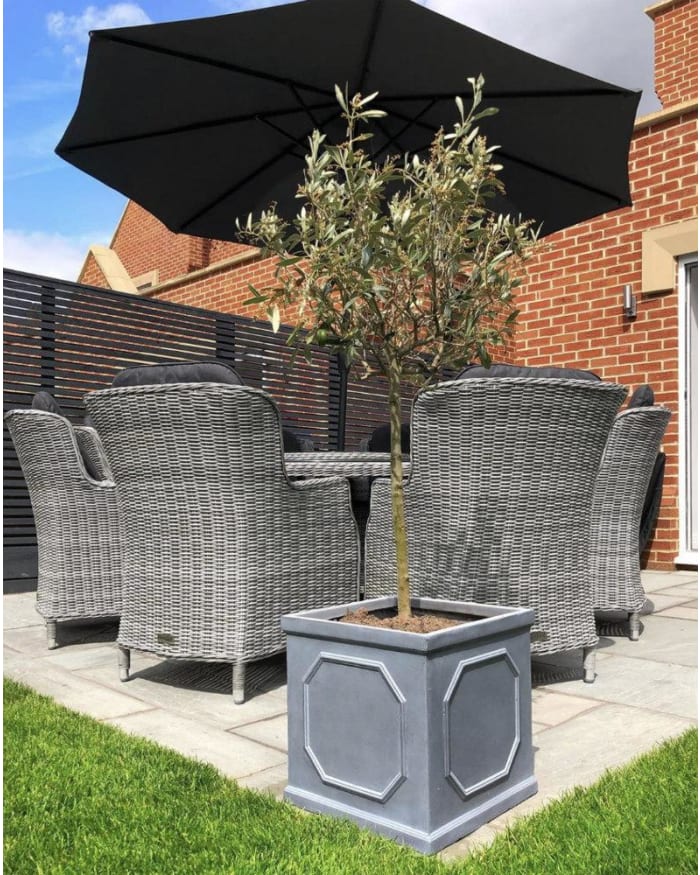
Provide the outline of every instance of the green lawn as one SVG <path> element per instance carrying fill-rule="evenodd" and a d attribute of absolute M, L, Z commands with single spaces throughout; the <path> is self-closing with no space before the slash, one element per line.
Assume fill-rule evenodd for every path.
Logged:
<path fill-rule="evenodd" d="M 695 875 L 697 871 L 697 731 L 689 732 L 623 769 L 606 774 L 593 788 L 573 792 L 502 835 L 491 847 L 449 866 L 342 822 L 302 813 L 267 796 L 243 790 L 211 768 L 71 712 L 7 679 L 4 690 L 5 873 L 58 873 L 108 875 L 196 875 L 270 873 L 285 875 L 398 875 L 420 873 L 499 875 L 618 875 Z"/>

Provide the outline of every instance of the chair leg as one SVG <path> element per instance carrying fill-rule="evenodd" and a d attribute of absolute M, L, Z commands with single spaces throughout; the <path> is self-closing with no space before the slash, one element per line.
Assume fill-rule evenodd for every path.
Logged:
<path fill-rule="evenodd" d="M 585 683 L 593 683 L 595 679 L 596 646 L 583 647 L 583 663 L 584 675 L 583 679 Z"/>
<path fill-rule="evenodd" d="M 235 704 L 242 704 L 245 698 L 244 693 L 245 673 L 246 665 L 243 661 L 233 663 L 232 670 L 233 692 L 233 699 Z"/>
<path fill-rule="evenodd" d="M 638 641 L 640 634 L 640 615 L 639 611 L 635 611 L 628 614 L 629 625 L 629 639 L 633 641 Z"/>
<path fill-rule="evenodd" d="M 129 680 L 130 666 L 130 649 L 120 646 L 118 646 L 118 653 L 119 678 L 121 682 L 125 682 Z"/>
<path fill-rule="evenodd" d="M 46 625 L 47 641 L 48 649 L 55 649 L 58 647 L 57 638 L 57 621 L 53 620 L 47 620 Z"/>

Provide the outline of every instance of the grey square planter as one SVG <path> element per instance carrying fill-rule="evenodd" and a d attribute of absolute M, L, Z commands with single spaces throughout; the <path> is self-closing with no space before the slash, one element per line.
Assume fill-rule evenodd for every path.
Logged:
<path fill-rule="evenodd" d="M 437 852 L 538 791 L 533 769 L 529 628 L 534 618 L 532 610 L 429 599 L 412 599 L 414 607 L 478 616 L 482 619 L 425 635 L 336 622 L 347 610 L 395 607 L 396 598 L 387 597 L 288 615 L 281 621 L 287 636 L 289 750 L 289 776 L 284 798 L 305 809 L 346 818 L 427 853 Z"/>

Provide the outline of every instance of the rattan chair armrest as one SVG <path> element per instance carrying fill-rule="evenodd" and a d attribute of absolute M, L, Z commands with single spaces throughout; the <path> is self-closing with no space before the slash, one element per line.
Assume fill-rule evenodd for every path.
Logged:
<path fill-rule="evenodd" d="M 348 486 L 348 482 L 346 478 L 339 476 L 317 477 L 290 481 L 291 485 L 294 489 L 305 491 L 309 491 L 320 488 L 326 490 L 330 486 L 338 485 L 343 486 Z"/>
<path fill-rule="evenodd" d="M 110 466 L 98 435 L 95 429 L 89 426 L 75 426 L 74 431 L 77 443 L 84 461 L 87 461 L 96 477 L 90 479 L 99 482 L 109 481 L 112 485 L 114 478 Z"/>

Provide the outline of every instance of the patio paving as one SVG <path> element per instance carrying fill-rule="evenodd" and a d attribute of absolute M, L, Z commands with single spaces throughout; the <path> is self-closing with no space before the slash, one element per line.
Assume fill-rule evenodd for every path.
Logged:
<path fill-rule="evenodd" d="M 166 661 L 141 653 L 132 654 L 132 679 L 123 685 L 118 679 L 115 644 L 117 623 L 59 625 L 59 650 L 47 651 L 44 624 L 34 609 L 35 593 L 17 593 L 4 595 L 4 673 L 68 707 L 211 764 L 243 785 L 281 797 L 286 781 L 286 694 L 283 658 L 259 664 L 250 678 L 254 687 L 243 706 L 232 702 L 230 667 L 203 663 Z M 440 853 L 444 860 L 464 855 L 477 844 L 486 843 L 519 816 L 533 812 L 576 785 L 589 786 L 608 768 L 617 767 L 697 723 L 697 572 L 659 572 L 642 572 L 648 602 L 642 617 L 643 631 L 638 643 L 626 639 L 620 614 L 603 618 L 595 684 L 582 684 L 579 652 L 533 662 L 533 723 L 538 794 Z"/>

